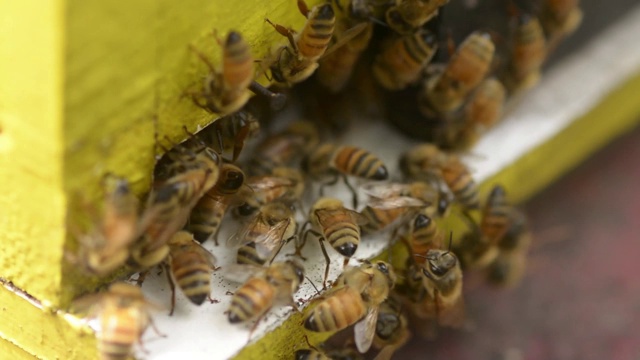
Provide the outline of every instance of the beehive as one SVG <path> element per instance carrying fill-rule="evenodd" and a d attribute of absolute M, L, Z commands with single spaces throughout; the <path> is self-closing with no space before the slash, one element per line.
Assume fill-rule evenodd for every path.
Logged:
<path fill-rule="evenodd" d="M 259 56 L 266 54 L 270 45 L 282 39 L 263 20 L 266 16 L 298 28 L 305 20 L 295 11 L 295 2 L 279 0 L 258 7 L 254 1 L 244 1 L 230 8 L 221 0 L 175 2 L 165 1 L 52 1 L 45 3 L 30 0 L 3 3 L 0 8 L 3 15 L 0 28 L 0 179 L 5 190 L 0 198 L 0 232 L 3 248 L 0 258 L 1 277 L 37 300 L 41 306 L 37 307 L 6 285 L 1 291 L 3 309 L 0 348 L 18 357 L 28 358 L 27 354 L 56 358 L 85 358 L 95 351 L 90 335 L 78 340 L 79 332 L 64 314 L 53 310 L 67 305 L 74 296 L 97 285 L 94 279 L 79 278 L 62 261 L 69 237 L 65 229 L 66 217 L 77 215 L 82 210 L 69 207 L 69 200 L 80 193 L 94 200 L 100 195 L 97 179 L 108 171 L 128 177 L 139 194 L 148 188 L 157 149 L 156 138 L 177 142 L 186 136 L 181 128 L 183 124 L 192 130 L 213 120 L 211 116 L 180 96 L 184 88 L 197 81 L 202 74 L 202 64 L 187 50 L 190 43 L 215 57 L 217 46 L 210 34 L 213 28 L 224 34 L 232 26 L 243 33 Z M 640 86 L 640 77 L 628 77 L 593 110 L 543 141 L 533 150 L 493 175 L 494 180 L 517 185 L 512 193 L 516 200 L 524 199 L 614 136 L 633 124 L 640 110 L 633 98 Z M 269 336 L 284 344 L 282 335 L 296 327 L 288 326 Z M 16 344 L 25 351 L 16 350 L 10 343 Z M 536 173 L 535 181 L 531 181 L 531 173 Z"/>

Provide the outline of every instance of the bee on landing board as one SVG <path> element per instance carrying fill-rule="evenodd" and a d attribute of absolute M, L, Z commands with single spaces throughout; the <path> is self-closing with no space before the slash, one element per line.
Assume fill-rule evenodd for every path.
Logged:
<path fill-rule="evenodd" d="M 509 228 L 498 243 L 499 252 L 495 260 L 489 266 L 487 270 L 487 278 L 492 284 L 508 288 L 516 286 L 520 281 L 524 275 L 526 267 L 527 255 L 532 239 L 532 235 L 525 215 L 513 207 L 509 213 Z"/>
<path fill-rule="evenodd" d="M 450 0 L 397 0 L 395 5 L 391 6 L 386 12 L 385 16 L 387 25 L 398 33 L 403 34 L 411 33 L 422 26 L 438 14 L 439 8 L 447 4 Z"/>
<path fill-rule="evenodd" d="M 223 219 L 229 206 L 241 200 L 234 197 L 243 187 L 245 176 L 241 169 L 231 164 L 225 163 L 220 166 L 220 174 L 217 182 L 198 202 L 192 210 L 186 229 L 193 233 L 196 240 L 201 243 L 213 238 L 217 247 L 218 243 L 217 236 Z"/>
<path fill-rule="evenodd" d="M 284 167 L 277 167 L 272 170 L 270 175 L 254 176 L 247 179 L 246 186 L 238 194 L 240 199 L 245 202 L 236 208 L 235 214 L 241 217 L 253 215 L 260 207 L 275 201 L 289 205 L 299 203 L 303 195 L 305 186 L 303 174 L 300 170 L 294 168 Z"/>
<path fill-rule="evenodd" d="M 315 332 L 335 332 L 355 324 L 354 328 L 355 342 L 357 348 L 360 353 L 365 353 L 370 348 L 375 336 L 376 328 L 380 306 L 388 297 L 395 284 L 396 276 L 390 265 L 382 261 L 366 262 L 357 267 L 348 267 L 336 280 L 330 289 L 319 303 L 306 313 L 304 320 L 305 329 Z"/>
<path fill-rule="evenodd" d="M 234 294 L 227 314 L 230 323 L 245 323 L 257 319 L 255 326 L 259 323 L 261 318 L 277 303 L 287 303 L 297 310 L 293 296 L 298 289 L 300 284 L 304 281 L 304 267 L 297 260 L 289 260 L 285 262 L 275 262 L 266 267 L 234 266 L 224 275 L 233 280 L 238 280 L 250 276 Z"/>
<path fill-rule="evenodd" d="M 548 40 L 549 48 L 549 52 L 553 51 L 560 41 L 574 32 L 582 22 L 583 13 L 579 6 L 579 0 L 544 0 L 542 6 L 540 13 L 540 20 Z"/>
<path fill-rule="evenodd" d="M 411 337 L 411 333 L 408 328 L 408 323 L 407 318 L 402 308 L 402 304 L 392 298 L 389 298 L 381 304 L 379 311 L 374 340 L 373 341 L 373 347 L 379 351 L 374 360 L 390 360 L 395 352 L 409 341 Z"/>
<path fill-rule="evenodd" d="M 139 201 L 130 190 L 128 182 L 123 179 L 117 179 L 112 190 L 107 194 L 100 224 L 93 231 L 85 235 L 72 224 L 68 224 L 70 231 L 74 233 L 79 243 L 79 248 L 76 254 L 66 253 L 66 255 L 72 263 L 80 265 L 81 269 L 89 274 L 101 276 L 106 276 L 124 264 L 129 254 L 129 247 L 138 234 L 138 219 Z"/>
<path fill-rule="evenodd" d="M 454 112 L 460 108 L 464 102 L 467 95 L 485 78 L 491 67 L 495 50 L 495 46 L 489 34 L 481 32 L 473 32 L 462 42 L 443 69 L 430 76 L 424 81 L 418 101 L 421 112 L 428 117 L 445 116 Z"/>
<path fill-rule="evenodd" d="M 185 149 L 176 166 L 170 167 L 175 170 L 175 174 L 152 190 L 149 196 L 146 208 L 141 217 L 139 227 L 143 237 L 132 245 L 128 264 L 138 269 L 147 269 L 160 263 L 169 253 L 168 241 L 176 232 L 184 227 L 188 220 L 191 212 L 198 202 L 215 184 L 219 177 L 220 156 L 210 148 L 205 147 L 197 151 Z"/>
<path fill-rule="evenodd" d="M 179 231 L 169 240 L 168 244 L 170 249 L 168 261 L 169 271 L 166 271 L 172 294 L 170 316 L 172 315 L 175 307 L 175 282 L 185 295 L 193 304 L 200 305 L 208 298 L 210 299 L 211 285 L 211 272 L 216 271 L 215 262 L 215 258 L 209 251 L 204 248 L 194 239 L 192 234 L 186 231 Z"/>
<path fill-rule="evenodd" d="M 237 264 L 248 264 L 260 266 L 273 260 L 283 246 L 291 240 L 295 238 L 297 234 L 297 225 L 294 214 L 290 207 L 280 202 L 274 202 L 262 206 L 257 214 L 235 234 L 227 240 L 227 247 L 234 247 L 240 245 L 237 254 Z"/>
<path fill-rule="evenodd" d="M 324 242 L 328 242 L 333 248 L 345 258 L 344 263 L 345 267 L 349 260 L 355 253 L 360 242 L 360 226 L 366 223 L 366 218 L 356 211 L 345 208 L 340 200 L 333 198 L 319 198 L 312 207 L 309 213 L 309 219 L 303 228 L 304 229 L 307 224 L 311 224 L 312 228 L 303 233 L 302 243 L 297 246 L 296 252 L 298 255 L 306 243 L 309 234 L 316 236 L 320 242 L 321 249 L 325 258 L 326 264 L 322 287 L 326 287 L 326 282 L 328 275 L 330 263 L 330 259 L 325 249 Z"/>
<path fill-rule="evenodd" d="M 235 162 L 240 155 L 244 147 L 246 141 L 257 136 L 260 131 L 260 124 L 258 120 L 250 111 L 241 110 L 216 120 L 212 124 L 201 131 L 198 135 L 207 144 L 220 154 L 232 152 L 231 162 Z"/>
<path fill-rule="evenodd" d="M 384 43 L 381 51 L 376 57 L 372 66 L 372 73 L 378 84 L 388 90 L 394 91 L 401 90 L 418 81 L 424 69 L 434 56 L 437 50 L 437 37 L 429 31 L 424 29 L 420 29 L 415 32 L 399 37 L 391 37 Z"/>
<path fill-rule="evenodd" d="M 542 26 L 536 17 L 526 14 L 520 14 L 516 16 L 516 24 L 512 35 L 510 60 L 507 67 L 507 71 L 505 83 L 511 92 L 523 91 L 536 85 L 539 81 L 541 74 L 541 67 L 546 59 L 547 51 L 547 45 Z"/>
<path fill-rule="evenodd" d="M 151 324 L 156 333 L 160 334 L 153 324 L 150 314 L 151 310 L 160 308 L 146 299 L 139 287 L 121 282 L 110 285 L 109 289 L 105 292 L 83 296 L 72 303 L 72 308 L 82 312 L 88 312 L 89 318 L 98 319 L 99 325 L 97 332 L 99 353 L 102 360 L 116 360 L 129 358 L 133 352 L 134 343 L 141 343 L 141 338 L 147 327 Z"/>
<path fill-rule="evenodd" d="M 341 177 L 353 195 L 353 207 L 358 208 L 358 199 L 356 191 L 347 180 L 347 176 L 353 176 L 363 179 L 380 181 L 388 178 L 389 174 L 385 165 L 377 156 L 366 150 L 357 147 L 344 145 L 342 146 L 328 143 L 319 146 L 303 159 L 302 168 L 310 177 L 317 179 L 328 176 L 333 176 L 332 180 L 323 184 L 320 189 L 320 194 L 322 197 L 324 188 L 329 185 L 334 185 Z"/>

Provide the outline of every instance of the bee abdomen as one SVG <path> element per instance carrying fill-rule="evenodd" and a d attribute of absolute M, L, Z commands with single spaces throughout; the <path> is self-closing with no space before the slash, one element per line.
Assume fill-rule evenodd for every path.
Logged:
<path fill-rule="evenodd" d="M 330 4 L 325 4 L 318 9 L 313 18 L 309 19 L 307 24 L 304 28 L 297 43 L 299 51 L 302 56 L 312 60 L 319 58 L 326 50 L 331 40 L 333 34 L 335 22 L 335 15 L 333 9 Z"/>
<path fill-rule="evenodd" d="M 443 174 L 444 179 L 448 186 L 454 194 L 457 200 L 464 206 L 470 209 L 477 209 L 480 205 L 477 189 L 475 183 L 468 172 L 464 171 L 457 172 L 444 169 Z"/>
<path fill-rule="evenodd" d="M 248 45 L 237 32 L 230 32 L 226 40 L 223 61 L 223 77 L 226 85 L 231 90 L 244 90 L 252 80 L 253 76 L 253 59 Z"/>
<path fill-rule="evenodd" d="M 356 176 L 367 179 L 376 180 L 384 180 L 388 178 L 388 172 L 386 167 L 382 161 L 374 155 L 363 149 L 351 146 L 342 146 L 336 152 L 333 161 L 333 167 L 346 174 Z"/>
<path fill-rule="evenodd" d="M 304 325 L 306 329 L 317 332 L 338 331 L 347 327 L 355 323 L 364 316 L 366 312 L 366 308 L 358 292 L 350 288 L 344 288 L 346 289 L 326 299 L 312 310 L 311 314 L 306 319 Z"/>
<path fill-rule="evenodd" d="M 274 297 L 274 289 L 262 279 L 253 278 L 248 281 L 240 288 L 234 294 L 228 314 L 228 318 L 231 323 L 236 323 L 249 321 L 260 316 L 271 307 Z"/>
<path fill-rule="evenodd" d="M 240 247 L 237 252 L 237 257 L 236 262 L 239 264 L 246 264 L 259 266 L 263 266 L 266 260 L 260 257 L 256 250 L 256 245 L 253 241 Z"/>
<path fill-rule="evenodd" d="M 132 343 L 128 342 L 123 342 L 103 340 L 100 343 L 99 351 L 102 360 L 124 360 L 128 359 L 132 351 Z"/>

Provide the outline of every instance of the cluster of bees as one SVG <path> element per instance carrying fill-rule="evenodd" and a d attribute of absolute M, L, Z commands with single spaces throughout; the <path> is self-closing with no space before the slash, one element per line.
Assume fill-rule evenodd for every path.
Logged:
<path fill-rule="evenodd" d="M 103 359 L 124 359 L 132 353 L 132 347 L 151 323 L 150 310 L 156 306 L 139 291 L 146 273 L 158 266 L 166 271 L 172 292 L 171 313 L 175 304 L 175 283 L 193 304 L 200 305 L 210 298 L 211 272 L 217 269 L 215 256 L 200 244 L 208 240 L 218 244 L 218 231 L 227 218 L 235 218 L 241 226 L 224 244 L 237 252 L 236 264 L 221 269 L 227 278 L 243 283 L 234 293 L 227 315 L 229 323 L 258 323 L 273 306 L 284 303 L 298 309 L 294 295 L 305 278 L 305 263 L 317 260 L 302 255 L 309 238 L 317 238 L 326 263 L 321 296 L 310 301 L 304 315 L 304 328 L 310 332 L 352 332 L 341 344 L 297 345 L 296 359 L 362 358 L 371 348 L 377 359 L 387 359 L 410 338 L 408 315 L 423 325 L 458 327 L 463 325 L 462 269 L 480 270 L 495 284 L 514 286 L 523 275 L 526 255 L 531 239 L 526 217 L 508 203 L 505 190 L 497 185 L 482 202 L 470 170 L 458 155 L 427 142 L 398 155 L 402 179 L 397 179 L 377 155 L 360 147 L 324 141 L 322 127 L 311 121 L 294 121 L 280 131 L 261 134 L 266 119 L 289 101 L 285 89 L 307 80 L 338 94 L 348 88 L 357 65 L 364 62 L 383 93 L 414 88 L 422 116 L 441 123 L 455 124 L 455 135 L 447 137 L 447 143 L 466 144 L 498 120 L 507 93 L 532 86 L 537 81 L 542 63 L 551 46 L 575 29 L 582 17 L 576 0 L 545 0 L 538 18 L 517 12 L 509 59 L 502 76 L 491 76 L 495 44 L 488 32 L 472 32 L 455 50 L 450 46 L 448 63 L 430 66 L 441 40 L 430 29 L 447 0 L 354 0 L 325 3 L 309 9 L 302 0 L 297 5 L 307 21 L 299 32 L 267 20 L 286 40 L 256 67 L 248 43 L 234 30 L 218 43 L 222 48 L 222 67 L 218 70 L 199 49 L 191 48 L 210 70 L 201 87 L 184 91 L 197 106 L 223 117 L 186 141 L 167 150 L 154 169 L 154 184 L 142 207 L 125 180 L 110 175 L 101 219 L 90 233 L 75 230 L 80 248 L 67 258 L 87 274 L 106 277 L 124 267 L 139 274 L 136 285 L 119 281 L 103 292 L 82 297 L 74 302 L 74 307 L 100 320 L 99 349 Z M 350 265 L 363 238 L 390 234 L 390 242 L 405 247 L 408 255 Z M 464 219 L 470 229 L 455 244 L 443 228 L 443 220 L 454 216 Z M 327 246 L 344 258 L 342 275 L 328 282 L 330 259 Z M 351 205 L 323 193 L 341 180 L 352 193 Z M 277 86 L 268 90 L 254 80 L 264 72 Z M 359 210 L 358 189 L 368 195 L 367 203 Z M 350 177 L 366 182 L 357 189 L 351 184 Z M 320 184 L 319 199 L 311 184 Z M 374 47 L 374 57 L 361 56 Z M 313 203 L 308 211 L 303 210 L 305 201 Z M 249 102 L 251 90 L 257 95 Z"/>

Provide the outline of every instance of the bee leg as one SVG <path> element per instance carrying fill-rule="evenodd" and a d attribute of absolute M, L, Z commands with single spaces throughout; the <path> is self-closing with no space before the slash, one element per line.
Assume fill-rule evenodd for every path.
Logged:
<path fill-rule="evenodd" d="M 269 308 L 258 318 L 252 326 L 250 330 L 249 337 L 247 341 L 247 345 L 249 343 L 255 330 L 256 330 L 258 326 L 267 313 L 269 312 L 270 308 Z"/>
<path fill-rule="evenodd" d="M 354 187 L 350 184 L 348 180 L 346 175 L 343 174 L 342 177 L 343 181 L 345 184 L 349 189 L 352 194 L 352 199 L 354 211 L 358 206 L 358 194 Z"/>
<path fill-rule="evenodd" d="M 172 316 L 174 312 L 175 306 L 175 284 L 171 276 L 169 269 L 165 269 L 165 270 L 168 282 L 170 287 L 171 293 L 171 306 L 169 316 Z M 163 264 L 162 268 L 168 267 L 167 266 L 167 265 Z"/>
<path fill-rule="evenodd" d="M 146 278 L 150 271 L 148 270 L 143 271 L 139 272 L 138 276 L 136 279 L 136 285 L 139 287 L 141 287 Z"/>
<path fill-rule="evenodd" d="M 286 103 L 287 99 L 286 95 L 282 93 L 273 92 L 268 89 L 257 82 L 253 80 L 249 86 L 250 90 L 257 95 L 259 95 L 269 99 L 269 103 L 272 110 L 279 110 L 283 108 Z"/>
<path fill-rule="evenodd" d="M 320 196 L 324 196 L 324 188 L 327 186 L 332 186 L 336 184 L 340 178 L 338 174 L 335 174 L 335 177 L 331 180 L 329 182 L 323 183 L 320 187 L 320 192 L 319 190 Z"/>
<path fill-rule="evenodd" d="M 287 37 L 288 40 L 293 50 L 294 48 L 297 53 L 297 45 L 293 36 L 293 31 L 281 25 L 273 23 L 273 22 L 268 19 L 265 18 L 265 21 L 275 28 L 275 30 L 283 36 Z"/>
<path fill-rule="evenodd" d="M 308 18 L 309 10 L 308 6 L 304 0 L 297 0 L 297 4 L 298 8 L 302 15 Z"/>
<path fill-rule="evenodd" d="M 151 317 L 149 317 L 149 324 L 154 332 L 160 337 L 167 337 L 167 335 L 161 332 L 160 332 L 155 323 Z M 139 344 L 141 344 L 141 336 L 139 339 Z"/>
<path fill-rule="evenodd" d="M 330 259 L 324 245 L 324 239 L 321 237 L 319 237 L 320 245 L 322 251 L 326 262 L 326 265 L 323 280 L 323 290 L 326 289 L 326 284 L 329 272 L 330 264 Z"/>
<path fill-rule="evenodd" d="M 210 71 L 212 73 L 216 73 L 215 67 L 214 66 L 210 61 L 207 56 L 198 50 L 193 44 L 189 44 L 189 50 L 193 52 L 199 57 L 201 61 L 203 61 Z"/>
<path fill-rule="evenodd" d="M 207 296 L 207 298 L 211 304 L 219 303 L 220 301 L 217 299 L 212 298 L 209 293 Z"/>

